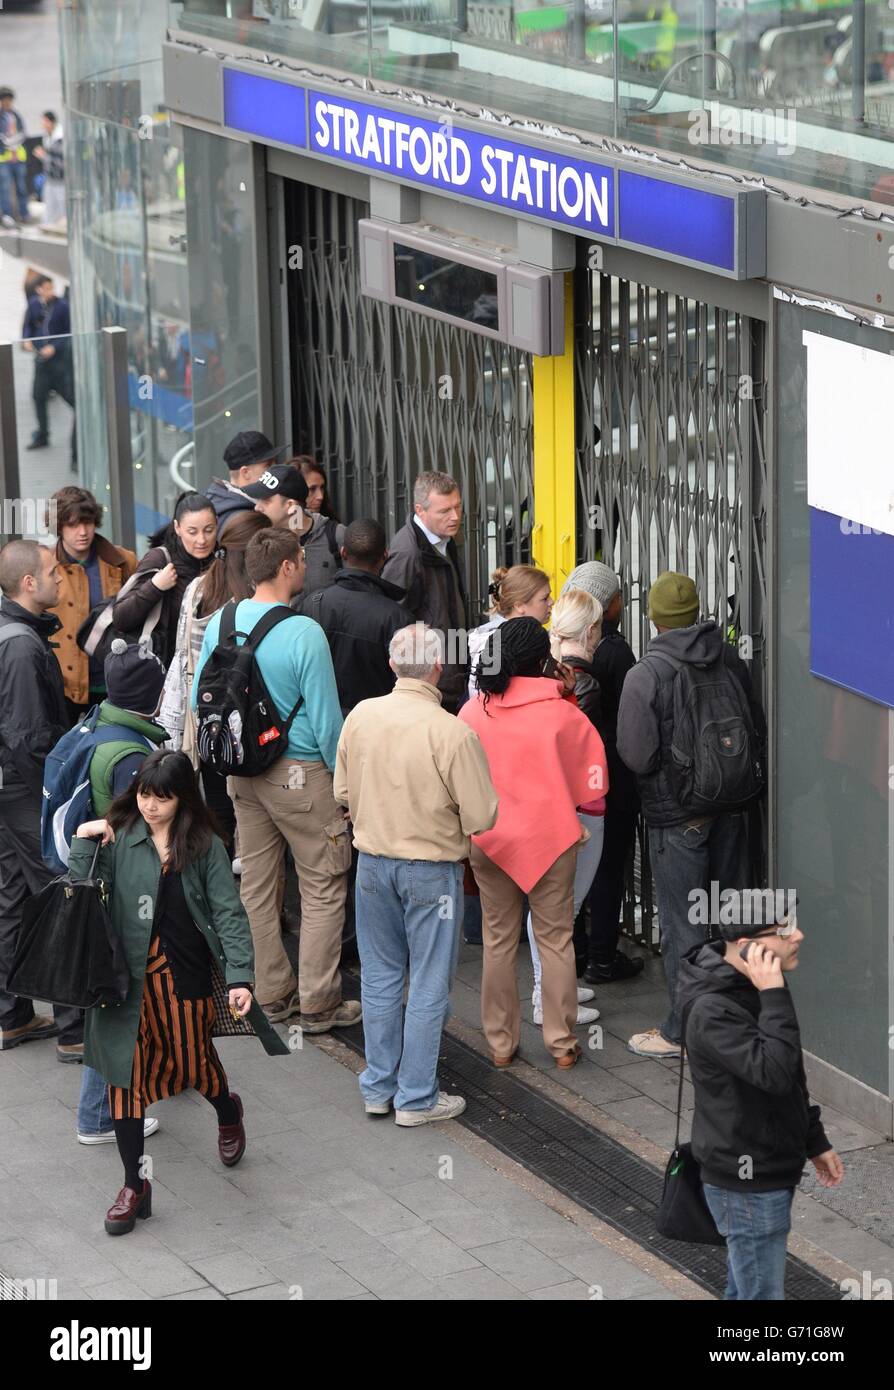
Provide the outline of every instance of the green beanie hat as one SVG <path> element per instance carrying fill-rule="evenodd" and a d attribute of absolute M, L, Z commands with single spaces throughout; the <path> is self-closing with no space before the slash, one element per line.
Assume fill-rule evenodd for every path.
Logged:
<path fill-rule="evenodd" d="M 694 624 L 698 618 L 700 606 L 698 595 L 693 580 L 686 575 L 675 572 L 664 572 L 655 579 L 649 591 L 649 616 L 654 625 L 669 628 L 681 628 Z"/>

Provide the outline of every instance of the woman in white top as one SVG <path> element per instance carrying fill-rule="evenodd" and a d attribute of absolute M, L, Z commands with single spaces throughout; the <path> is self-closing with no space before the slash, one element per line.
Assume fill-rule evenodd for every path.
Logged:
<path fill-rule="evenodd" d="M 206 803 L 217 816 L 225 842 L 231 851 L 235 828 L 235 814 L 226 790 L 226 779 L 208 767 L 200 765 L 195 743 L 195 724 L 190 702 L 194 674 L 208 621 L 231 599 L 242 600 L 251 596 L 253 589 L 245 571 L 245 551 L 251 539 L 260 531 L 270 527 L 271 521 L 263 513 L 246 509 L 232 513 L 212 564 L 186 587 L 179 615 L 174 654 L 166 677 L 158 719 L 169 735 L 169 746 L 188 755 L 201 776 Z"/>
<path fill-rule="evenodd" d="M 521 564 L 508 568 L 498 568 L 493 572 L 488 592 L 492 600 L 489 620 L 468 632 L 468 644 L 471 672 L 475 668 L 491 633 L 507 619 L 525 616 L 533 617 L 542 624 L 547 624 L 552 607 L 549 577 L 541 570 L 533 566 Z M 473 675 L 469 677 L 469 696 L 474 699 L 478 694 Z"/>

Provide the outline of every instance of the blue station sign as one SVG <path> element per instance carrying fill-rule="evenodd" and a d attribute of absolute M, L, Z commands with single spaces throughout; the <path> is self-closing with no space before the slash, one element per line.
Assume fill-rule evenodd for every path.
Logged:
<path fill-rule="evenodd" d="M 403 104 L 383 105 L 233 66 L 223 68 L 224 124 L 231 129 L 378 175 L 494 206 L 589 235 L 738 278 L 763 274 L 765 249 L 764 193 L 752 191 L 713 192 L 704 182 L 647 175 L 607 160 L 595 161 L 545 146 L 506 138 L 495 128 L 420 115 Z"/>

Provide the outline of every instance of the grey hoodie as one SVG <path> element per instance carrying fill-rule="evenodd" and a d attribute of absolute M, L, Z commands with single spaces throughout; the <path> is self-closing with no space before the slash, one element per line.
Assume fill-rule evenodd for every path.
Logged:
<path fill-rule="evenodd" d="M 747 667 L 730 644 L 724 641 L 721 630 L 712 619 L 686 627 L 669 630 L 653 638 L 645 654 L 627 674 L 622 690 L 617 723 L 617 749 L 622 760 L 637 776 L 644 818 L 649 826 L 667 826 L 685 823 L 693 818 L 692 812 L 683 808 L 676 799 L 665 769 L 673 734 L 673 685 L 676 672 L 669 662 L 649 660 L 652 652 L 664 652 L 678 662 L 709 666 L 721 658 L 740 682 L 748 699 L 756 733 L 761 740 L 767 731 L 763 714 L 753 695 Z"/>

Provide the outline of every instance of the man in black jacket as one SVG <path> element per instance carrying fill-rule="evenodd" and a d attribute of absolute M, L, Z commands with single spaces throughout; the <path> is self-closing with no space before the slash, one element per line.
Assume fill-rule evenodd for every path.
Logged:
<path fill-rule="evenodd" d="M 74 1007 L 54 1006 L 55 1021 L 35 1015 L 32 1002 L 4 990 L 19 938 L 23 906 L 28 897 L 42 890 L 54 877 L 42 861 L 40 832 L 44 759 L 69 726 L 61 670 L 49 640 L 61 625 L 57 616 L 46 611 L 57 604 L 60 578 L 53 551 L 32 541 L 13 540 L 0 550 L 0 705 L 0 1050 L 8 1050 L 30 1040 L 58 1035 L 57 1058 L 64 1063 L 83 1061 L 83 1013 Z"/>
<path fill-rule="evenodd" d="M 413 616 L 399 602 L 403 592 L 382 578 L 381 573 L 388 557 L 385 532 L 375 519 L 357 519 L 346 528 L 341 554 L 345 568 L 336 573 L 331 585 L 302 598 L 298 611 L 320 623 L 329 642 L 342 712 L 345 717 L 361 700 L 387 695 L 393 688 L 395 677 L 390 665 L 388 652 L 391 639 L 397 631 L 413 623 Z"/>
<path fill-rule="evenodd" d="M 692 948 L 680 965 L 680 1004 L 684 1013 L 685 1043 L 695 1095 L 691 1142 L 693 1155 L 700 1166 L 706 1200 L 721 1234 L 726 1237 L 728 1258 L 727 1300 L 783 1300 L 786 1247 L 792 1200 L 806 1160 L 811 1159 L 822 1187 L 839 1186 L 844 1170 L 822 1127 L 819 1106 L 810 1104 L 794 1005 L 783 975 L 796 968 L 803 935 L 798 926 L 793 902 L 788 910 L 777 910 L 775 893 L 748 892 L 764 911 L 729 912 L 738 920 L 727 925 L 721 908 L 721 940 Z"/>
<path fill-rule="evenodd" d="M 649 860 L 658 899 L 662 954 L 670 1005 L 664 1024 L 631 1037 L 627 1049 L 641 1056 L 663 1058 L 680 1056 L 680 1017 L 677 988 L 680 960 L 687 951 L 707 939 L 705 925 L 693 919 L 691 890 L 708 890 L 716 882 L 719 891 L 744 888 L 748 875 L 746 816 L 742 811 L 697 815 L 678 801 L 669 772 L 674 731 L 674 684 L 678 671 L 687 663 L 704 670 L 722 663 L 746 696 L 757 738 L 764 740 L 764 716 L 753 697 L 747 668 L 713 620 L 698 622 L 699 598 L 693 581 L 683 574 L 668 572 L 658 576 L 649 590 L 649 616 L 658 634 L 625 680 L 618 714 L 617 748 L 622 760 L 637 776 L 643 816 L 649 831 Z"/>
<path fill-rule="evenodd" d="M 600 712 L 598 726 L 605 748 L 609 777 L 604 824 L 603 852 L 589 894 L 589 961 L 583 976 L 586 983 L 593 985 L 626 980 L 638 976 L 645 966 L 642 959 L 625 954 L 618 949 L 625 871 L 634 846 L 639 803 L 636 778 L 617 753 L 617 721 L 622 689 L 628 671 L 636 664 L 636 658 L 619 629 L 623 608 L 620 580 L 610 567 L 598 561 L 580 563 L 572 572 L 562 590 L 583 589 L 599 601 L 603 609 L 602 637 L 592 657 L 592 669 L 599 686 Z"/>
<path fill-rule="evenodd" d="M 23 347 L 36 355 L 33 389 L 37 426 L 26 449 L 33 450 L 48 447 L 49 441 L 48 399 L 53 391 L 74 410 L 75 404 L 72 365 L 70 310 L 67 300 L 56 297 L 52 278 L 42 274 L 33 283 L 22 331 Z M 73 419 L 71 439 L 71 465 L 76 468 L 76 427 Z"/>
<path fill-rule="evenodd" d="M 462 514 L 462 498 L 457 484 L 451 475 L 430 470 L 419 475 L 414 483 L 414 513 L 392 541 L 383 577 L 403 591 L 405 604 L 413 618 L 439 630 L 443 634 L 446 657 L 438 685 L 442 695 L 442 707 L 451 713 L 457 713 L 467 694 L 468 672 L 467 642 L 468 605 L 463 574 L 455 539 L 460 530 Z"/>

